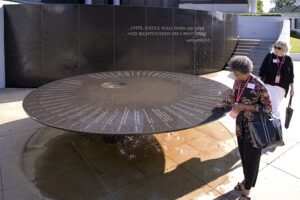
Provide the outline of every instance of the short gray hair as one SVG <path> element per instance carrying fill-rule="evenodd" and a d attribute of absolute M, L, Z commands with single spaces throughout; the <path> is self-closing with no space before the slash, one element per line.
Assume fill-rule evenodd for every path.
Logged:
<path fill-rule="evenodd" d="M 251 73 L 253 70 L 253 64 L 251 60 L 246 56 L 233 56 L 228 63 L 228 65 L 232 71 L 238 71 L 243 74 Z"/>

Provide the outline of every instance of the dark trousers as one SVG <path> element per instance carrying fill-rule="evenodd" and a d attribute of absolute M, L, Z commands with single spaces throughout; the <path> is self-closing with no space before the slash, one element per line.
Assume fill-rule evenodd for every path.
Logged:
<path fill-rule="evenodd" d="M 261 154 L 261 149 L 255 148 L 252 146 L 251 142 L 246 139 L 245 138 L 245 137 L 242 138 L 238 137 L 238 143 L 239 151 L 241 158 L 243 169 L 245 185 L 245 189 L 250 190 L 252 186 L 253 187 L 254 187 L 257 179 Z"/>

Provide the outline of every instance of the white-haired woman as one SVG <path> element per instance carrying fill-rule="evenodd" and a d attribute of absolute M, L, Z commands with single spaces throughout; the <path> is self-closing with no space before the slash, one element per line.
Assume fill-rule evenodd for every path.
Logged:
<path fill-rule="evenodd" d="M 294 72 L 292 59 L 286 54 L 288 51 L 288 46 L 286 42 L 281 41 L 277 41 L 274 45 L 274 53 L 268 53 L 264 59 L 263 63 L 261 65 L 259 75 L 266 85 L 268 89 L 271 98 L 272 104 L 272 112 L 276 117 L 280 118 L 280 110 L 282 101 L 287 95 L 290 88 L 290 95 L 293 96 L 294 94 Z"/>

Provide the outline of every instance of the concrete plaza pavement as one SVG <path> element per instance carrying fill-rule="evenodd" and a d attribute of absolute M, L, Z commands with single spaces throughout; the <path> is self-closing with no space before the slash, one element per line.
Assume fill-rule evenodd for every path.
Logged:
<path fill-rule="evenodd" d="M 0 200 L 18 200 L 51 199 L 75 200 L 86 199 L 191 199 L 207 200 L 216 199 L 236 199 L 240 194 L 232 189 L 236 183 L 242 180 L 242 170 L 234 134 L 234 120 L 227 116 L 217 121 L 201 126 L 181 131 L 142 137 L 133 141 L 128 139 L 123 143 L 112 145 L 92 142 L 76 133 L 54 129 L 40 124 L 29 118 L 22 108 L 22 101 L 31 89 L 1 89 L 0 95 Z M 264 152 L 261 162 L 259 175 L 256 187 L 252 190 L 251 197 L 258 200 L 300 200 L 300 160 L 298 155 L 300 151 L 300 135 L 297 130 L 297 122 L 300 118 L 300 104 L 296 104 L 300 99 L 300 85 L 297 81 L 297 74 L 300 74 L 300 62 L 295 62 L 295 96 L 293 101 L 294 115 L 289 129 L 284 131 L 285 146 Z M 223 71 L 204 76 L 219 81 L 231 87 L 233 82 L 228 71 Z M 288 105 L 286 99 L 283 105 Z"/>

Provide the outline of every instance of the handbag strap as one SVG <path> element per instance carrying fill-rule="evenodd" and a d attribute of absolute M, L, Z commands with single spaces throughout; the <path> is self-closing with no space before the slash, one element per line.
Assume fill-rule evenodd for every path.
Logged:
<path fill-rule="evenodd" d="M 289 108 L 291 108 L 292 102 L 292 96 L 290 96 L 288 107 Z"/>

